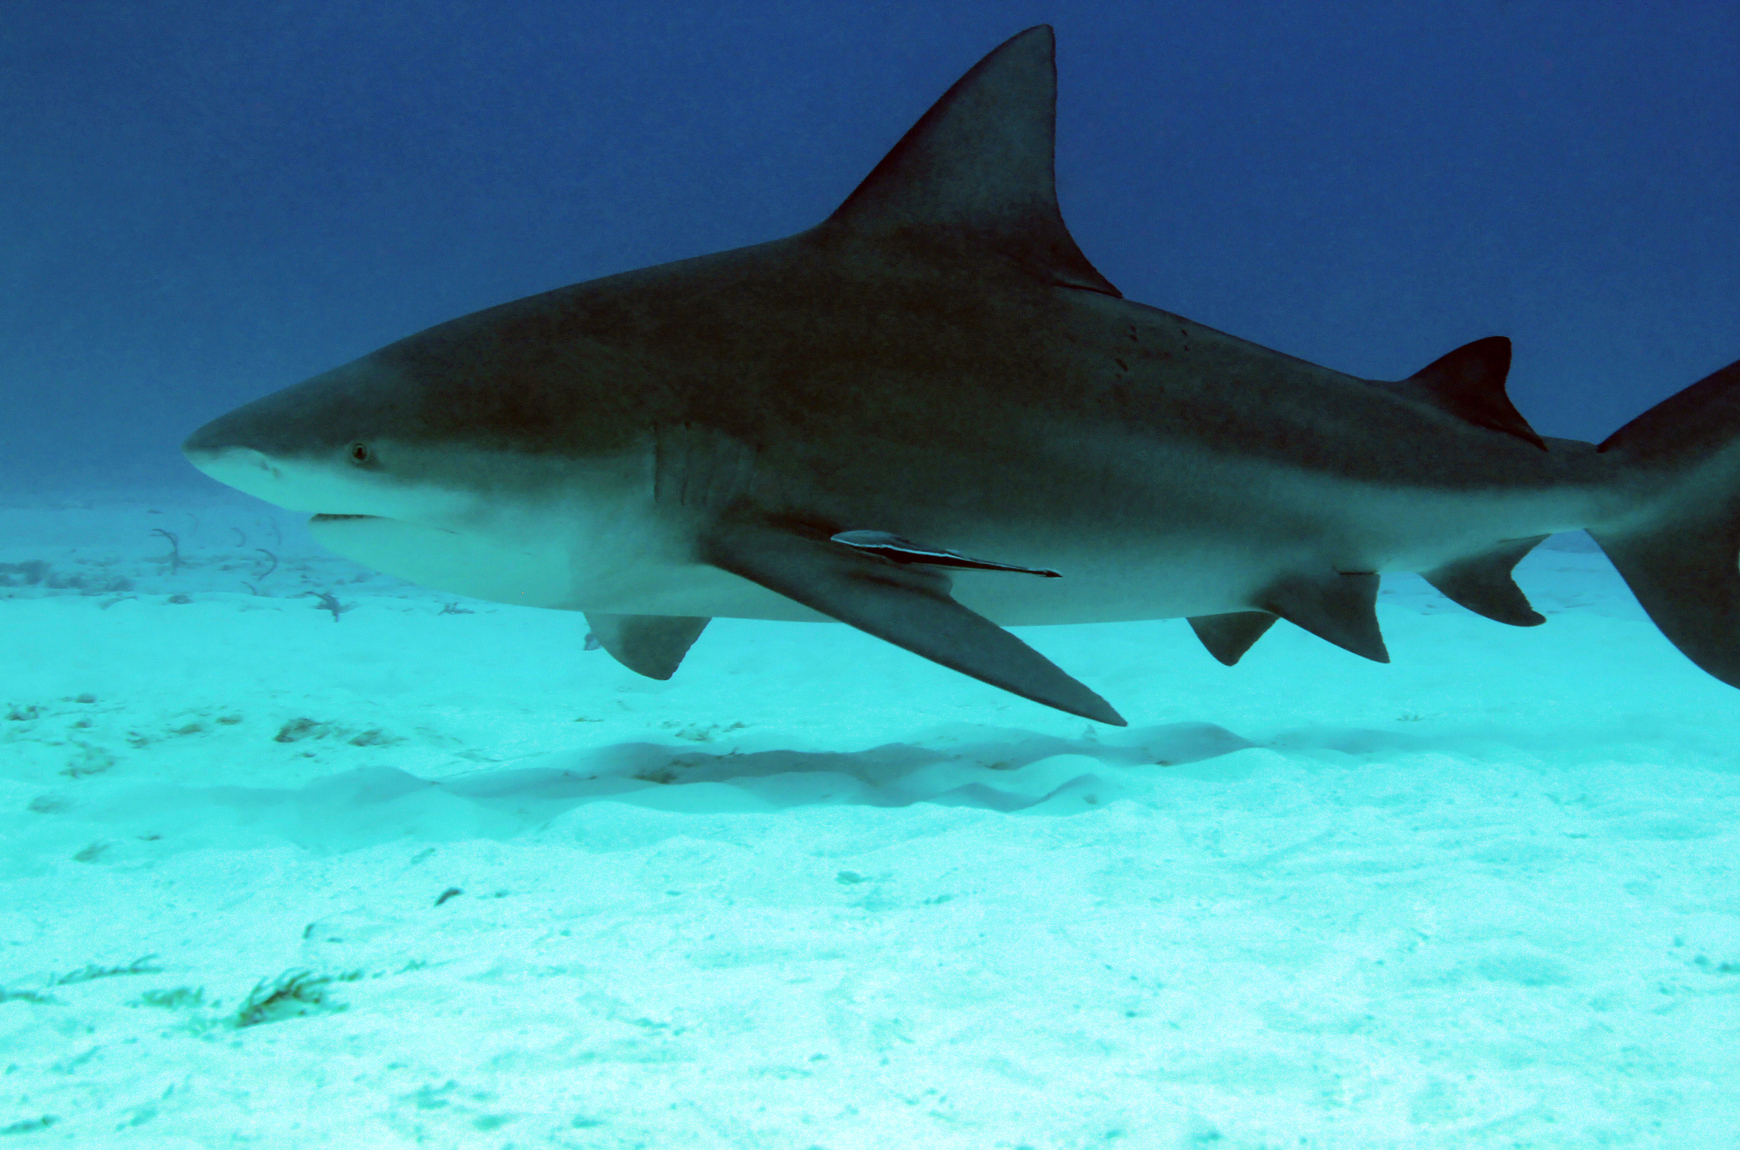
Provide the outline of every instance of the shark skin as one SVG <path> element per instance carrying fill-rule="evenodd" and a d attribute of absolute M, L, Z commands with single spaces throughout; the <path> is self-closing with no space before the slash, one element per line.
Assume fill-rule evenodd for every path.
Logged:
<path fill-rule="evenodd" d="M 1489 338 L 1448 353 L 1405 381 L 1367 381 L 1279 353 L 1123 297 L 1089 263 L 1063 225 L 1052 180 L 1055 86 L 1052 30 L 1041 25 L 1007 40 L 953 86 L 824 223 L 786 239 L 593 280 L 454 319 L 233 411 L 193 433 L 182 450 L 213 479 L 303 513 L 325 547 L 430 588 L 504 602 L 586 612 L 597 640 L 626 667 L 668 679 L 711 617 L 842 621 L 983 681 L 1072 714 L 1123 725 L 1107 702 L 1003 627 L 1188 617 L 1213 656 L 1231 665 L 1280 618 L 1370 659 L 1388 661 L 1373 605 L 1382 573 L 1418 571 L 1462 606 L 1514 626 L 1541 623 L 1509 572 L 1548 533 L 1590 528 L 1672 641 L 1712 674 L 1740 686 L 1740 399 L 1736 364 L 1645 414 L 1601 446 L 1540 438 L 1506 398 L 1509 341 Z M 1679 542 L 1698 532 L 1718 537 L 1689 558 Z"/>

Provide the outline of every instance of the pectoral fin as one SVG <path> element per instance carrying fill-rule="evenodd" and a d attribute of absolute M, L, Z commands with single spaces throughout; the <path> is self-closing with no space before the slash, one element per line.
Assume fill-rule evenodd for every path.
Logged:
<path fill-rule="evenodd" d="M 690 647 L 710 620 L 698 617 L 621 615 L 586 612 L 585 616 L 593 637 L 620 664 L 642 675 L 659 680 L 668 680 L 674 673 Z"/>
<path fill-rule="evenodd" d="M 1127 722 L 1101 698 L 1010 633 L 951 599 L 949 578 L 928 564 L 895 562 L 853 546 L 750 520 L 719 524 L 704 542 L 705 561 L 882 639 L 965 674 L 1049 707 L 1121 727 Z"/>

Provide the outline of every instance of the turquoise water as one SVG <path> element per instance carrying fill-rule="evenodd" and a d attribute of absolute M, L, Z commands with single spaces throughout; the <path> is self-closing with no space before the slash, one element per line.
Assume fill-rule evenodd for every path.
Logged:
<path fill-rule="evenodd" d="M 239 501 L 183 506 L 96 500 L 4 511 L 8 644 L 0 802 L 6 1119 L 22 1145 L 864 1146 L 881 1139 L 926 1146 L 1727 1146 L 1735 1129 L 1740 932 L 1736 885 L 1740 725 L 1728 691 L 1668 647 L 1584 538 L 1560 536 L 1525 561 L 1517 578 L 1550 623 L 1523 631 L 1471 616 L 1411 578 L 1390 579 L 1378 610 L 1395 662 L 1373 665 L 1283 624 L 1231 670 L 1211 660 L 1182 622 L 1023 629 L 1022 636 L 1116 703 L 1132 726 L 1113 731 L 1013 698 L 838 625 L 716 621 L 669 683 L 641 679 L 585 645 L 582 617 L 446 598 L 366 573 L 314 550 L 291 521 Z"/>
<path fill-rule="evenodd" d="M 1732 4 L 1504 3 L 694 2 L 88 0 L 8 8 L 0 29 L 0 1043 L 0 1146 L 923 1150 L 1535 1150 L 1740 1148 L 1740 698 L 1665 642 L 1585 535 L 1555 536 L 1516 572 L 1547 626 L 1511 629 L 1468 614 L 1413 576 L 1386 577 L 1377 610 L 1393 663 L 1371 664 L 1283 623 L 1227 669 L 1179 621 L 1021 629 L 1020 636 L 1129 717 L 1117 730 L 1033 705 L 839 625 L 713 620 L 670 682 L 639 678 L 588 644 L 584 617 L 460 599 L 367 572 L 315 547 L 296 516 L 224 492 L 189 469 L 175 445 L 221 412 L 455 315 L 595 276 L 791 234 L 824 218 L 965 67 L 1025 25 L 1057 25 L 1060 201 L 1082 251 L 1129 296 L 1361 378 L 1399 379 L 1471 339 L 1512 337 L 1511 397 L 1542 434 L 1594 440 L 1740 354 L 1739 18 Z"/>

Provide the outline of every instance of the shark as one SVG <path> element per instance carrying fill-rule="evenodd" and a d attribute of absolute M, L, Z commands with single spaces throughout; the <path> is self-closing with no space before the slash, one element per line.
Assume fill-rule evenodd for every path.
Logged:
<path fill-rule="evenodd" d="M 1540 625 L 1512 570 L 1548 534 L 1584 528 L 1594 536 L 1665 636 L 1707 673 L 1740 687 L 1740 362 L 1654 406 L 1599 445 L 1539 436 L 1506 395 L 1510 341 L 1489 337 L 1448 352 L 1404 380 L 1359 379 L 1124 298 L 1071 238 L 1055 197 L 1055 35 L 1040 25 L 1003 42 L 953 85 L 823 222 L 788 238 L 594 279 L 453 319 L 229 412 L 191 433 L 184 456 L 214 480 L 310 517 L 312 535 L 330 550 L 419 585 L 488 600 L 584 613 L 595 641 L 633 672 L 669 679 L 712 617 L 843 622 L 958 672 L 1065 713 L 1116 726 L 1127 722 L 1101 695 L 1006 629 L 1011 626 L 1185 618 L 1214 659 L 1232 666 L 1279 620 L 1370 660 L 1389 661 L 1374 604 L 1385 573 L 1416 572 L 1450 600 L 1504 625 Z"/>

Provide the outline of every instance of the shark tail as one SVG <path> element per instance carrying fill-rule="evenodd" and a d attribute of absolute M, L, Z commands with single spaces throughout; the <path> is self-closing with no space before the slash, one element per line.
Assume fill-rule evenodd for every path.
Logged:
<path fill-rule="evenodd" d="M 1662 633 L 1697 666 L 1731 686 L 1740 687 L 1740 471 L 1740 362 L 1736 362 L 1656 405 L 1621 428 L 1597 448 L 1650 493 L 1642 513 L 1619 524 L 1590 531 Z"/>

